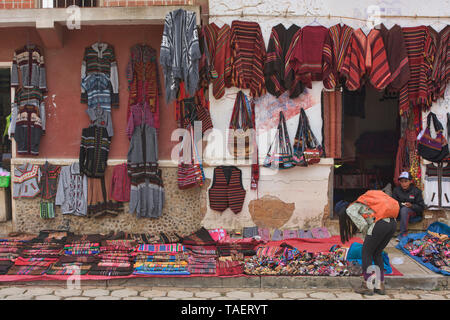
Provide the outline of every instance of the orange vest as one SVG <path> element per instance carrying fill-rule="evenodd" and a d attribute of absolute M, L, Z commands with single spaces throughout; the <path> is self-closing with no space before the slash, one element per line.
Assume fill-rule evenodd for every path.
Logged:
<path fill-rule="evenodd" d="M 369 190 L 364 194 L 357 199 L 356 202 L 362 203 L 375 212 L 371 216 L 375 218 L 375 221 L 386 218 L 397 218 L 400 209 L 398 201 L 389 196 L 381 190 Z"/>

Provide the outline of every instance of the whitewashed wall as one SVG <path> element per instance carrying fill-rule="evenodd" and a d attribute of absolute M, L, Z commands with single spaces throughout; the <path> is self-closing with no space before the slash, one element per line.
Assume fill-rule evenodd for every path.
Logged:
<path fill-rule="evenodd" d="M 302 27 L 313 22 L 315 15 L 331 16 L 340 16 L 367 19 L 369 6 L 374 5 L 379 6 L 381 15 L 412 16 L 450 16 L 450 0 L 428 0 L 426 7 L 422 0 L 363 1 L 340 0 L 317 0 L 209 0 L 210 23 L 215 22 L 219 27 L 226 23 L 230 25 L 233 20 L 255 21 L 260 24 L 264 39 L 267 47 L 272 27 L 282 22 L 287 28 L 293 23 Z M 259 198 L 265 195 L 275 196 L 284 202 L 296 204 L 292 218 L 281 228 L 299 228 L 320 226 L 325 207 L 332 196 L 329 192 L 333 159 L 323 159 L 320 164 L 305 168 L 296 168 L 276 173 L 262 167 L 259 188 Z M 215 212 L 208 207 L 203 223 L 206 228 L 222 227 L 231 229 L 254 225 L 250 215 L 248 205 L 250 201 L 257 198 L 256 192 L 250 191 L 250 166 L 239 166 L 243 172 L 243 184 L 247 192 L 243 210 L 237 216 L 228 209 L 222 213 Z M 228 127 L 236 95 L 238 88 L 227 89 L 224 98 L 215 101 L 210 91 L 211 113 L 215 129 L 223 131 Z M 314 132 L 321 142 L 322 120 L 320 102 L 320 93 L 323 87 L 321 82 L 314 82 L 312 90 L 308 91 L 312 98 L 313 104 L 306 112 L 309 118 Z M 381 20 L 388 28 L 397 23 L 401 26 L 431 25 L 439 32 L 449 21 L 435 19 L 403 18 L 391 18 Z M 341 22 L 354 28 L 365 27 L 366 23 L 353 19 L 329 18 L 316 18 L 320 24 L 329 27 Z M 286 121 L 292 142 L 298 122 L 298 116 Z M 432 109 L 446 110 L 449 100 L 437 103 Z M 262 161 L 268 147 L 260 145 L 260 157 Z M 206 169 L 206 176 L 212 180 L 214 168 L 210 167 Z M 211 157 L 205 161 L 221 163 L 217 157 Z M 266 137 L 261 137 L 263 141 L 267 141 Z M 303 14 L 309 17 L 298 17 Z"/>

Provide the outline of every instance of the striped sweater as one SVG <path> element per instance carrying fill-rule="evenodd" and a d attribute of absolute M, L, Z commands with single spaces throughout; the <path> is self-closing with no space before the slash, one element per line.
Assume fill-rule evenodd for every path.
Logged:
<path fill-rule="evenodd" d="M 107 165 L 107 161 L 111 142 L 108 134 L 106 128 L 97 126 L 91 126 L 82 130 L 81 144 L 80 149 L 79 160 L 80 172 L 88 177 L 99 178 L 104 176 Z"/>
<path fill-rule="evenodd" d="M 19 87 L 19 74 L 20 72 L 22 88 L 39 88 L 45 92 L 47 90 L 46 79 L 46 72 L 43 53 L 40 47 L 33 45 L 29 45 L 18 49 L 14 53 L 11 74 L 11 87 Z"/>
<path fill-rule="evenodd" d="M 42 91 L 37 88 L 27 89 L 22 87 L 17 90 L 15 94 L 14 101 L 11 112 L 11 121 L 10 128 L 11 136 L 14 136 L 17 126 L 24 126 L 37 128 L 41 128 L 45 134 L 46 124 L 45 101 Z"/>
<path fill-rule="evenodd" d="M 419 26 L 417 27 L 406 27 L 402 28 L 409 60 L 410 72 L 410 78 L 407 84 L 402 87 L 400 91 L 399 102 L 400 114 L 407 113 L 412 105 L 425 108 L 431 107 L 432 89 L 431 76 L 434 53 L 436 49 L 434 45 L 427 26 Z"/>
<path fill-rule="evenodd" d="M 229 24 L 224 24 L 220 29 L 214 22 L 203 27 L 203 33 L 205 53 L 207 57 L 209 73 L 208 78 L 211 79 L 213 86 L 213 94 L 216 99 L 220 99 L 225 94 L 225 87 L 231 87 L 231 61 L 230 42 L 231 30 Z"/>
<path fill-rule="evenodd" d="M 231 54 L 232 76 L 232 85 L 238 88 L 245 89 L 250 89 L 250 95 L 253 97 L 258 97 L 266 93 L 264 74 L 264 62 L 266 58 L 266 54 L 265 45 L 259 24 L 255 22 L 241 21 L 236 20 L 232 22 L 231 31 Z"/>
<path fill-rule="evenodd" d="M 450 27 L 448 24 L 439 34 L 439 41 L 436 52 L 435 59 L 433 66 L 432 80 L 434 84 L 435 92 L 435 99 L 441 98 L 444 96 L 447 83 L 449 79 L 450 73 Z"/>
<path fill-rule="evenodd" d="M 380 32 L 374 29 L 366 36 L 361 29 L 357 29 L 353 33 L 349 51 L 345 58 L 342 68 L 342 73 L 346 79 L 346 88 L 352 91 L 359 90 L 364 83 L 366 77 L 375 89 L 382 90 L 391 82 L 391 76 L 384 44 Z"/>
<path fill-rule="evenodd" d="M 277 97 L 289 89 L 291 99 L 294 98 L 303 92 L 303 86 L 298 77 L 296 77 L 292 61 L 294 57 L 294 50 L 299 39 L 301 28 L 294 24 L 287 29 L 281 23 L 272 28 L 272 29 L 267 51 L 264 69 L 266 87 L 268 92 Z"/>
<path fill-rule="evenodd" d="M 86 48 L 85 49 L 81 70 L 81 81 L 88 75 L 92 73 L 101 73 L 106 75 L 110 79 L 112 88 L 111 103 L 113 107 L 119 107 L 119 90 L 118 69 L 114 49 L 112 46 L 106 43 L 96 43 L 91 46 Z M 88 104 L 88 99 L 86 89 L 81 86 L 81 103 Z"/>
<path fill-rule="evenodd" d="M 323 48 L 322 57 L 323 84 L 326 89 L 333 89 L 340 85 L 340 78 L 342 77 L 341 70 L 351 42 L 352 36 L 354 30 L 349 26 L 337 24 L 329 28 L 327 36 L 326 36 Z"/>

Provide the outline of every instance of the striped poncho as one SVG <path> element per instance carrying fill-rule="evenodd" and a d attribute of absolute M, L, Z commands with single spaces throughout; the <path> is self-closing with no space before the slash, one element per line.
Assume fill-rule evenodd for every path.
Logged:
<path fill-rule="evenodd" d="M 353 33 L 349 51 L 345 58 L 344 63 L 341 70 L 346 79 L 346 88 L 352 91 L 359 90 L 364 83 L 366 77 L 374 88 L 378 90 L 384 90 L 391 80 L 391 75 L 383 40 L 379 31 L 374 29 L 366 36 L 361 29 L 357 29 Z"/>
<path fill-rule="evenodd" d="M 406 27 L 402 28 L 409 60 L 410 72 L 410 78 L 407 84 L 402 87 L 400 91 L 399 102 L 400 114 L 407 113 L 411 106 L 416 107 L 429 108 L 431 105 L 432 91 L 431 74 L 434 54 L 436 49 L 433 43 L 429 30 L 426 26 L 419 26 L 417 27 Z"/>
<path fill-rule="evenodd" d="M 264 62 L 266 58 L 266 54 L 265 45 L 259 24 L 255 22 L 241 21 L 236 20 L 232 22 L 231 31 L 231 48 L 232 82 L 233 86 L 243 89 L 250 89 L 250 95 L 253 97 L 258 97 L 266 93 L 264 74 Z"/>
<path fill-rule="evenodd" d="M 295 75 L 292 61 L 294 56 L 294 49 L 299 39 L 301 28 L 294 24 L 287 29 L 281 23 L 272 28 L 272 29 L 267 51 L 264 69 L 265 81 L 266 87 L 268 92 L 277 97 L 289 89 L 291 99 L 297 97 L 303 90 L 303 85 Z"/>
<path fill-rule="evenodd" d="M 231 87 L 231 61 L 230 42 L 231 30 L 229 24 L 224 24 L 220 29 L 214 22 L 203 27 L 203 33 L 205 52 L 209 66 L 208 69 L 208 79 L 210 79 L 213 85 L 213 94 L 216 99 L 220 99 L 225 94 L 225 87 Z"/>
<path fill-rule="evenodd" d="M 166 101 L 169 102 L 176 98 L 179 90 L 180 82 L 184 81 L 187 93 L 192 97 L 197 89 L 199 80 L 199 73 L 198 66 L 201 55 L 198 37 L 198 31 L 196 27 L 196 12 L 179 9 L 166 14 L 160 52 L 160 63 L 162 67 L 164 75 L 165 83 Z"/>
<path fill-rule="evenodd" d="M 341 70 L 351 42 L 352 36 L 354 30 L 349 26 L 337 24 L 329 28 L 327 36 L 326 36 L 323 48 L 322 56 L 323 84 L 326 89 L 334 89 L 335 87 L 340 85 L 340 79 L 342 76 Z"/>

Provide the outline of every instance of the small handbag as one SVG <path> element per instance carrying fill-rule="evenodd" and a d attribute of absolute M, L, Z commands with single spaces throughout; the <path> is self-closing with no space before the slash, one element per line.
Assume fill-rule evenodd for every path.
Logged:
<path fill-rule="evenodd" d="M 249 159 L 250 155 L 254 152 L 254 146 L 253 142 L 254 136 L 253 123 L 251 113 L 251 109 L 243 92 L 239 91 L 236 98 L 230 123 L 228 141 L 228 150 L 233 157 L 237 159 Z"/>
<path fill-rule="evenodd" d="M 55 218 L 55 212 L 54 203 L 52 202 L 41 201 L 40 204 L 40 217 L 43 219 L 50 219 Z"/>
<path fill-rule="evenodd" d="M 299 123 L 297 129 L 293 150 L 293 160 L 297 166 L 306 166 L 318 163 L 323 154 L 323 149 L 318 142 L 311 129 L 309 123 L 309 121 L 303 108 L 301 108 L 299 119 Z"/>
<path fill-rule="evenodd" d="M 188 189 L 197 186 L 202 186 L 204 182 L 205 178 L 202 165 L 201 160 L 197 153 L 197 148 L 193 140 L 193 133 L 192 126 L 189 125 L 191 142 L 190 140 L 189 143 L 191 148 L 191 163 L 185 163 L 182 156 L 180 162 L 178 165 L 178 175 L 177 180 L 179 189 Z M 197 155 L 198 162 L 194 161 Z M 192 152 L 192 150 L 193 149 L 196 151 Z M 191 147 L 194 146 L 194 148 Z"/>
<path fill-rule="evenodd" d="M 263 164 L 265 168 L 266 167 L 274 169 L 286 169 L 294 167 L 295 165 L 292 155 L 292 149 L 289 137 L 286 126 L 285 118 L 283 113 L 284 112 L 280 111 L 278 128 L 277 129 L 277 133 L 271 145 L 270 146 Z M 275 145 L 273 153 L 271 153 L 273 145 Z"/>
<path fill-rule="evenodd" d="M 443 134 L 443 127 L 437 118 L 436 114 L 430 112 L 427 117 L 427 127 L 417 136 L 418 144 L 417 150 L 419 155 L 423 158 L 429 161 L 434 162 L 441 162 L 449 154 L 449 150 L 447 141 Z M 430 134 L 431 118 L 433 121 L 434 128 L 436 132 L 436 137 L 434 138 Z"/>

